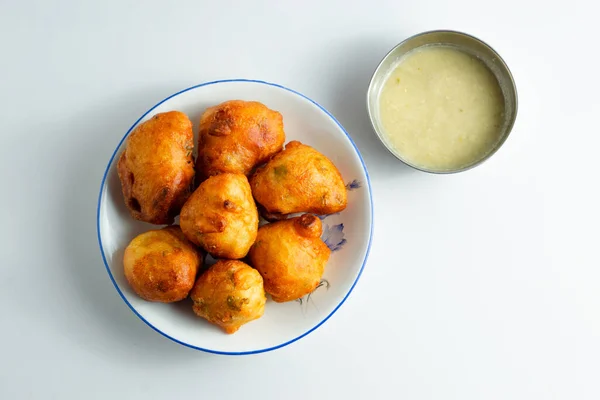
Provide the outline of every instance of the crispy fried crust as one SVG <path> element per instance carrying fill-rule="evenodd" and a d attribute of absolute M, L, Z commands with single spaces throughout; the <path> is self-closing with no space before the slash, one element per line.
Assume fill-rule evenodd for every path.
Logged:
<path fill-rule="evenodd" d="M 252 171 L 254 167 L 265 162 L 272 156 L 282 150 L 285 139 L 282 116 L 279 112 L 271 110 L 261 103 L 250 101 L 232 100 L 207 109 L 202 116 L 200 122 L 198 146 L 197 171 L 199 180 L 223 172 L 241 173 L 247 175 Z"/>
<path fill-rule="evenodd" d="M 203 261 L 203 253 L 186 239 L 178 225 L 174 225 L 158 230 L 152 230 L 139 235 L 130 242 L 125 251 L 123 260 L 125 277 L 132 288 L 141 298 L 150 301 L 169 303 L 185 299 L 192 288 L 198 271 Z"/>
<path fill-rule="evenodd" d="M 258 214 L 246 176 L 242 174 L 225 173 L 208 178 L 199 186 L 182 208 L 180 219 L 182 231 L 190 241 L 202 247 L 213 256 L 221 258 L 236 259 L 245 257 L 249 249 L 256 239 L 258 224 Z"/>
<path fill-rule="evenodd" d="M 266 300 L 265 292 L 263 286 L 263 280 L 257 271 L 241 261 L 233 260 L 220 260 L 199 277 L 190 295 L 193 302 L 193 310 L 199 316 L 220 327 L 228 334 L 234 333 L 244 324 L 263 316 Z"/>
<path fill-rule="evenodd" d="M 322 225 L 320 219 L 310 213 L 298 217 L 265 225 L 259 229 L 257 239 L 249 253 L 249 259 L 252 266 L 257 269 L 263 278 L 265 289 L 272 297 L 275 302 L 282 302 L 295 300 L 313 291 L 319 283 L 330 255 L 330 250 L 320 238 L 322 231 Z"/>
<path fill-rule="evenodd" d="M 185 114 L 176 111 L 158 114 L 138 126 L 127 138 L 126 147 L 117 164 L 117 168 L 126 205 L 133 218 L 153 224 L 171 224 L 190 194 L 195 174 L 193 162 L 193 134 L 191 121 Z"/>
<path fill-rule="evenodd" d="M 282 215 L 300 212 L 306 212 L 318 214 L 329 214 L 345 210 L 347 203 L 347 192 L 341 174 L 329 159 L 311 147 L 296 141 L 292 141 L 286 145 L 286 149 L 277 154 L 264 166 L 258 169 L 253 175 L 250 180 L 252 192 L 256 200 L 265 210 L 270 215 Z"/>

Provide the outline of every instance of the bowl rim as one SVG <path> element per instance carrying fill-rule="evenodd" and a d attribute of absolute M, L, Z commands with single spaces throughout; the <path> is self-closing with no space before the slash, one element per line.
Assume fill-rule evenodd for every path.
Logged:
<path fill-rule="evenodd" d="M 483 164 L 499 151 L 511 134 L 517 119 L 519 107 L 518 94 L 516 83 L 512 72 L 505 61 L 495 49 L 485 41 L 471 34 L 461 31 L 449 29 L 436 29 L 420 32 L 412 35 L 406 38 L 391 48 L 383 57 L 377 65 L 369 81 L 366 96 L 366 106 L 372 129 L 383 146 L 396 158 L 404 164 L 416 170 L 427 173 L 439 175 L 451 175 L 470 170 Z M 395 50 L 405 44 L 422 36 L 443 33 L 461 35 L 486 47 L 494 54 L 499 63 L 505 70 L 510 81 L 510 85 L 515 97 L 514 111 L 513 116 L 508 125 L 506 132 L 494 148 L 481 159 L 474 163 L 461 168 L 450 170 L 432 170 L 412 164 L 393 151 L 382 136 L 384 135 L 377 128 L 374 119 L 374 110 L 371 109 L 370 102 L 371 93 L 373 89 L 375 78 L 384 61 L 395 52 Z"/>
<path fill-rule="evenodd" d="M 152 329 L 167 338 L 183 346 L 209 353 L 224 355 L 245 355 L 256 354 L 275 350 L 293 343 L 314 331 L 327 321 L 341 306 L 346 300 L 354 289 L 362 274 L 369 256 L 372 243 L 374 224 L 374 211 L 372 191 L 370 177 L 365 163 L 359 150 L 351 137 L 346 130 L 332 114 L 314 100 L 299 92 L 282 85 L 261 80 L 238 78 L 209 81 L 198 84 L 179 91 L 163 99 L 149 109 L 133 123 L 119 142 L 109 160 L 102 179 L 98 198 L 96 218 L 97 237 L 103 262 L 107 272 L 117 292 L 133 313 Z M 108 264 L 104 251 L 100 226 L 100 216 L 103 193 L 106 185 L 106 179 L 116 156 L 124 141 L 141 120 L 159 106 L 170 99 L 186 92 L 200 87 L 223 83 L 234 83 L 255 83 L 279 88 L 301 97 L 316 106 L 335 122 L 338 127 L 342 130 L 352 145 L 358 157 L 366 176 L 370 208 L 370 230 L 365 255 L 356 278 L 343 298 L 327 316 L 313 327 L 300 335 L 286 342 L 270 347 L 255 350 L 235 352 L 223 351 L 200 347 L 182 341 L 165 333 L 144 318 L 132 305 L 126 298 L 117 283 Z"/>

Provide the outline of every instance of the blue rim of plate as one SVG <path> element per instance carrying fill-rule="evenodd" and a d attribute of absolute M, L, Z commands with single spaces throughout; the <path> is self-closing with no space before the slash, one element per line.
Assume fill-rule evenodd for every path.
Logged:
<path fill-rule="evenodd" d="M 242 79 L 228 79 L 226 80 L 219 80 L 202 83 L 182 90 L 167 97 L 152 107 L 141 116 L 130 128 L 118 144 L 110 159 L 102 179 L 98 201 L 96 225 L 97 225 L 97 233 L 100 251 L 107 272 L 115 288 L 122 299 L 132 311 L 134 314 L 155 331 L 167 338 L 181 345 L 198 350 L 210 353 L 224 355 L 245 355 L 256 354 L 275 350 L 293 343 L 314 331 L 329 319 L 341 306 L 346 300 L 356 285 L 362 274 L 370 252 L 372 240 L 374 220 L 373 208 L 373 201 L 369 174 L 363 159 L 356 145 L 348 133 L 332 114 L 319 104 L 313 100 L 299 92 L 281 85 L 260 80 Z M 295 94 L 307 100 L 316 106 L 331 118 L 345 134 L 354 148 L 358 156 L 366 176 L 369 193 L 369 198 L 371 206 L 371 220 L 368 244 L 363 263 L 355 280 L 347 293 L 337 306 L 321 321 L 313 327 L 304 333 L 288 341 L 278 345 L 262 349 L 238 352 L 232 352 L 213 350 L 192 345 L 181 341 L 163 332 L 148 321 L 130 304 L 120 289 L 113 276 L 105 256 L 102 241 L 100 230 L 100 210 L 103 191 L 108 173 L 115 157 L 123 142 L 136 125 L 147 115 L 163 103 L 168 100 L 183 93 L 200 87 L 223 83 L 230 83 L 233 82 L 244 82 L 257 83 L 279 88 Z"/>

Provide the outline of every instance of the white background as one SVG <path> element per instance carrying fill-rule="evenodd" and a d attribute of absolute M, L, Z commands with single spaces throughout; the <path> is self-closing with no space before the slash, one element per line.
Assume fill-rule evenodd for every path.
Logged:
<path fill-rule="evenodd" d="M 550 2 L 421 0 L 417 1 L 240 2 L 214 1 L 0 1 L 0 170 L 2 174 L 0 198 L 0 399 L 215 398 L 289 399 L 334 398 L 455 399 L 600 399 L 600 263 L 598 254 L 600 113 L 597 14 L 591 1 Z M 370 170 L 375 204 L 375 235 L 369 263 L 352 296 L 330 320 L 306 338 L 272 353 L 241 357 L 215 356 L 182 347 L 152 331 L 127 308 L 114 290 L 100 258 L 95 229 L 96 204 L 101 178 L 110 155 L 129 126 L 157 101 L 181 89 L 204 81 L 239 77 L 261 79 L 286 85 L 318 101 L 335 115 L 354 138 Z M 412 34 L 436 28 L 463 30 L 489 42 L 503 57 L 515 75 L 521 104 L 516 125 L 507 143 L 490 161 L 471 171 L 451 176 L 436 176 L 410 170 L 388 154 L 372 132 L 365 109 L 365 91 L 372 71 L 388 49 Z"/>

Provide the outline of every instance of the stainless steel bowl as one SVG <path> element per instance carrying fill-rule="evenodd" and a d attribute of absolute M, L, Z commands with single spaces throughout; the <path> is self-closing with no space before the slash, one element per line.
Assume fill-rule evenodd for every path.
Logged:
<path fill-rule="evenodd" d="M 456 31 L 439 30 L 420 33 L 405 40 L 392 49 L 382 60 L 372 76 L 367 93 L 367 108 L 373 128 L 381 141 L 392 154 L 407 165 L 422 171 L 432 173 L 454 173 L 464 171 L 479 165 L 491 157 L 503 144 L 509 135 L 516 119 L 518 106 L 517 91 L 513 77 L 507 65 L 495 50 L 482 41 L 470 35 Z M 471 164 L 456 170 L 429 170 L 406 161 L 399 152 L 394 149 L 387 140 L 380 121 L 379 100 L 381 90 L 388 76 L 401 59 L 412 50 L 427 45 L 442 45 L 453 46 L 462 51 L 477 57 L 488 67 L 495 76 L 501 88 L 505 102 L 504 119 L 501 128 L 501 138 L 494 148 L 481 159 L 476 161 Z"/>

